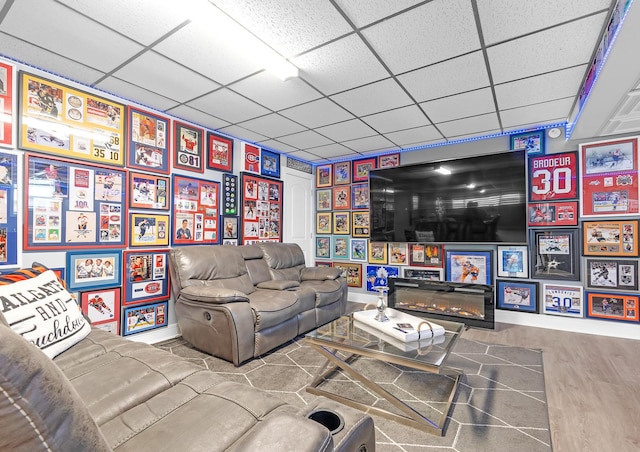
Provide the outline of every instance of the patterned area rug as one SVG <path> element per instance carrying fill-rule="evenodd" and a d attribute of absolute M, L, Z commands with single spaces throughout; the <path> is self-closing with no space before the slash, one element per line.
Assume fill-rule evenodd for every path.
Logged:
<path fill-rule="evenodd" d="M 508 451 L 547 452 L 552 450 L 545 391 L 541 351 L 489 344 L 460 338 L 447 361 L 447 366 L 462 369 L 464 373 L 447 420 L 443 437 L 435 436 L 375 415 L 377 451 L 482 452 Z M 232 364 L 199 351 L 180 338 L 163 342 L 155 345 L 222 375 L 227 379 L 247 384 L 276 394 L 287 402 L 302 407 L 316 397 L 305 390 L 317 369 L 324 363 L 324 358 L 304 343 L 304 338 L 300 337 L 265 355 L 236 368 Z M 410 369 L 361 357 L 353 365 L 384 388 L 420 412 L 437 420 L 453 381 L 446 376 L 434 376 Z M 394 407 L 342 372 L 336 372 L 322 387 L 345 396 L 397 412 Z"/>

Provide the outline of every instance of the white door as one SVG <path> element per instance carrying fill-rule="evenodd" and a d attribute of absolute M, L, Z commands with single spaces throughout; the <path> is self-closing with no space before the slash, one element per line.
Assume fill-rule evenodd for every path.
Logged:
<path fill-rule="evenodd" d="M 283 167 L 282 176 L 284 182 L 283 231 L 283 241 L 289 243 L 297 243 L 303 251 L 305 256 L 305 261 L 308 266 L 312 265 L 315 259 L 315 253 L 313 245 L 314 229 L 315 225 L 314 212 L 314 193 L 315 181 L 313 175 L 294 170 L 289 168 Z"/>

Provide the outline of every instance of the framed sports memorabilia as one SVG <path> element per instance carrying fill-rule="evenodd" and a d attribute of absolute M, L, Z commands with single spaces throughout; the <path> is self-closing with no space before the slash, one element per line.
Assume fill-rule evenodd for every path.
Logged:
<path fill-rule="evenodd" d="M 510 135 L 510 150 L 520 150 L 522 149 L 526 151 L 527 155 L 535 155 L 544 154 L 545 150 L 545 130 L 536 130 L 538 131 L 527 132 Z"/>
<path fill-rule="evenodd" d="M 352 237 L 369 237 L 369 222 L 370 220 L 369 211 L 354 211 L 351 213 L 352 217 Z"/>
<path fill-rule="evenodd" d="M 527 246 L 503 245 L 498 245 L 498 268 L 497 277 L 523 278 L 528 278 L 528 266 L 529 262 Z"/>
<path fill-rule="evenodd" d="M 582 173 L 580 188 L 580 204 L 582 217 L 606 216 L 615 217 L 638 215 L 639 209 L 638 156 L 638 136 L 616 140 L 612 140 L 580 144 L 580 162 Z"/>
<path fill-rule="evenodd" d="M 124 215 L 126 204 L 125 194 L 126 172 L 119 169 L 100 167 L 87 164 L 73 163 L 51 157 L 41 157 L 34 154 L 27 154 L 25 158 L 25 192 L 24 196 L 26 209 L 23 240 L 25 250 L 42 250 L 94 248 L 98 245 L 102 248 L 123 248 L 126 244 L 126 236 L 122 232 L 126 227 Z"/>
<path fill-rule="evenodd" d="M 219 244 L 219 226 L 218 222 L 219 212 L 218 200 L 220 183 L 196 178 L 173 175 L 173 224 L 172 245 L 205 244 Z"/>
<path fill-rule="evenodd" d="M 378 168 L 396 167 L 400 165 L 400 153 L 394 153 L 390 154 L 378 156 Z"/>
<path fill-rule="evenodd" d="M 242 201 L 241 227 L 243 244 L 248 244 L 260 241 L 282 241 L 283 193 L 283 182 L 279 180 L 268 178 L 247 173 L 241 173 Z"/>
<path fill-rule="evenodd" d="M 316 211 L 328 211 L 332 210 L 332 198 L 333 194 L 331 189 L 317 189 L 316 192 Z"/>
<path fill-rule="evenodd" d="M 348 287 L 362 288 L 362 264 L 345 263 L 337 262 L 333 264 L 333 268 L 338 268 L 342 271 L 342 275 L 346 280 Z"/>
<path fill-rule="evenodd" d="M 260 174 L 267 176 L 276 178 L 280 178 L 280 154 L 263 149 L 261 150 L 260 165 Z"/>
<path fill-rule="evenodd" d="M 316 236 L 315 241 L 315 257 L 318 259 L 331 259 L 331 251 L 332 247 L 331 240 L 331 236 Z"/>
<path fill-rule="evenodd" d="M 638 260 L 597 259 L 590 258 L 586 259 L 585 274 L 585 284 L 587 288 L 600 289 L 631 290 L 638 290 Z"/>
<path fill-rule="evenodd" d="M 116 326 L 120 324 L 121 288 L 109 288 L 105 289 L 88 291 L 80 293 L 80 301 L 82 312 L 89 318 L 91 325 L 95 326 L 104 323 L 116 322 Z M 118 329 L 114 334 L 120 334 Z"/>
<path fill-rule="evenodd" d="M 580 276 L 579 263 L 579 229 L 551 229 L 549 230 L 531 230 L 530 244 L 533 248 L 531 259 L 531 277 L 538 279 L 550 279 L 579 280 Z"/>
<path fill-rule="evenodd" d="M 462 283 L 481 284 L 492 285 L 492 251 L 463 251 L 457 250 L 455 251 L 446 251 L 446 280 L 449 281 Z"/>
<path fill-rule="evenodd" d="M 220 171 L 233 172 L 233 140 L 229 138 L 207 131 L 207 168 Z M 257 158 L 255 161 L 257 166 Z"/>
<path fill-rule="evenodd" d="M 147 250 L 125 251 L 123 258 L 123 284 L 124 298 L 123 303 L 125 306 L 145 303 L 158 300 L 168 300 L 170 296 L 170 278 L 168 266 L 169 253 L 169 249 L 158 249 L 154 250 Z"/>
<path fill-rule="evenodd" d="M 242 143 L 242 147 L 241 166 L 242 171 L 251 173 L 260 174 L 260 148 L 256 146 L 246 143 Z M 231 172 L 231 169 L 226 170 Z"/>
<path fill-rule="evenodd" d="M 351 219 L 351 212 L 333 212 L 333 234 L 346 235 L 350 235 Z"/>
<path fill-rule="evenodd" d="M 125 111 L 124 105 L 47 79 L 24 72 L 20 72 L 19 127 L 19 148 L 52 154 L 112 166 L 124 166 L 125 123 L 123 118 Z"/>
<path fill-rule="evenodd" d="M 409 261 L 408 252 L 408 243 L 391 242 L 388 244 L 389 248 L 389 264 L 400 265 L 408 265 Z"/>
<path fill-rule="evenodd" d="M 333 188 L 333 210 L 349 210 L 351 207 L 351 186 L 339 186 Z"/>
<path fill-rule="evenodd" d="M 169 119 L 163 116 L 130 106 L 127 106 L 128 125 L 127 156 L 127 167 L 137 169 L 165 174 L 170 173 L 170 138 Z"/>
<path fill-rule="evenodd" d="M 351 188 L 352 194 L 352 209 L 356 210 L 361 209 L 369 209 L 369 183 L 361 183 L 359 184 L 353 184 Z"/>
<path fill-rule="evenodd" d="M 426 280 L 439 281 L 444 281 L 444 270 L 441 268 L 432 268 L 410 267 L 402 267 L 402 277 L 405 278 Z"/>
<path fill-rule="evenodd" d="M 340 162 L 334 163 L 333 174 L 334 172 L 334 185 L 343 185 L 351 183 L 351 161 L 346 161 L 344 162 Z"/>
<path fill-rule="evenodd" d="M 140 246 L 169 246 L 169 235 L 170 219 L 169 215 L 160 215 L 145 213 L 130 213 L 130 240 L 129 245 L 133 247 Z"/>
<path fill-rule="evenodd" d="M 529 193 L 529 202 L 548 202 L 562 200 L 570 200 L 578 198 L 578 157 L 577 152 L 570 152 L 566 153 L 554 154 L 529 158 L 528 167 Z"/>
<path fill-rule="evenodd" d="M 367 262 L 367 255 L 368 247 L 366 239 L 362 239 L 352 238 L 350 245 L 350 260 L 354 261 L 358 261 Z"/>
<path fill-rule="evenodd" d="M 442 245 L 437 245 L 421 243 L 409 243 L 409 264 L 412 266 L 443 267 L 443 249 Z"/>
<path fill-rule="evenodd" d="M 177 169 L 181 169 L 199 173 L 204 173 L 204 130 L 200 128 L 174 120 L 174 145 L 175 149 L 174 156 L 173 167 Z"/>
<path fill-rule="evenodd" d="M 66 253 L 67 285 L 69 290 L 95 289 L 112 286 L 121 286 L 121 251 L 112 250 L 110 251 L 71 251 Z"/>
<path fill-rule="evenodd" d="M 369 258 L 368 262 L 374 264 L 388 264 L 388 247 L 386 242 L 369 242 L 369 246 L 368 250 Z"/>
<path fill-rule="evenodd" d="M 239 221 L 239 217 L 235 216 L 223 215 L 221 218 L 221 222 L 223 230 L 222 236 L 223 240 L 238 239 L 239 237 L 238 229 Z"/>
<path fill-rule="evenodd" d="M 376 168 L 376 158 L 368 158 L 366 159 L 361 159 L 353 162 L 353 174 L 352 181 L 355 182 L 364 181 L 368 181 L 369 175 L 369 171 Z"/>
<path fill-rule="evenodd" d="M 367 265 L 366 270 L 367 271 L 366 278 L 366 285 L 367 291 L 376 292 L 378 291 L 374 287 L 388 287 L 388 278 L 397 278 L 399 274 L 399 267 L 391 266 L 385 266 Z"/>
<path fill-rule="evenodd" d="M 625 221 L 587 221 L 583 222 L 583 254 L 590 256 L 611 256 L 630 257 L 638 255 L 638 220 L 627 220 Z"/>
<path fill-rule="evenodd" d="M 497 309 L 525 312 L 538 313 L 538 296 L 539 284 L 536 282 L 524 282 L 504 280 L 496 280 L 496 289 Z"/>
<path fill-rule="evenodd" d="M 324 267 L 329 268 L 333 267 L 333 263 L 328 261 L 315 261 L 315 266 L 320 267 Z"/>
<path fill-rule="evenodd" d="M 350 252 L 349 243 L 349 237 L 339 236 L 332 236 L 332 259 L 349 259 L 349 250 Z"/>
<path fill-rule="evenodd" d="M 578 201 L 565 201 L 563 202 L 556 202 L 528 204 L 528 226 L 533 227 L 574 226 L 578 225 Z"/>
<path fill-rule="evenodd" d="M 169 202 L 170 198 L 169 193 L 169 177 L 165 176 L 161 176 L 130 171 L 129 174 L 129 208 L 138 209 L 169 210 Z"/>
<path fill-rule="evenodd" d="M 22 209 L 18 207 L 19 205 L 18 181 L 22 175 L 22 158 L 16 154 L 9 152 L 0 151 L 0 270 L 13 267 L 19 267 L 21 263 L 22 236 L 19 232 L 19 228 L 22 222 Z"/>
<path fill-rule="evenodd" d="M 143 306 L 135 306 L 124 309 L 123 318 L 123 335 L 125 336 L 167 326 L 168 322 L 168 301 L 163 301 Z"/>
<path fill-rule="evenodd" d="M 332 212 L 318 212 L 316 215 L 316 234 L 331 234 L 332 230 Z"/>
<path fill-rule="evenodd" d="M 238 215 L 238 177 L 232 174 L 225 173 L 223 176 L 223 197 L 222 204 L 223 202 L 222 210 L 225 215 Z"/>
<path fill-rule="evenodd" d="M 0 146 L 14 147 L 14 134 L 13 125 L 14 121 L 13 106 L 14 95 L 13 94 L 14 76 L 15 68 L 13 65 L 0 61 Z"/>
<path fill-rule="evenodd" d="M 333 164 L 325 164 L 323 165 L 318 165 L 316 168 L 316 187 L 319 188 L 330 187 L 333 183 Z"/>
<path fill-rule="evenodd" d="M 636 322 L 640 319 L 638 310 L 640 298 L 637 294 L 620 293 L 587 292 L 585 295 L 587 306 L 587 317 L 632 322 Z"/>
<path fill-rule="evenodd" d="M 583 317 L 584 313 L 583 290 L 583 286 L 573 286 L 554 284 L 544 284 L 542 296 L 543 313 L 548 314 L 575 317 Z"/>

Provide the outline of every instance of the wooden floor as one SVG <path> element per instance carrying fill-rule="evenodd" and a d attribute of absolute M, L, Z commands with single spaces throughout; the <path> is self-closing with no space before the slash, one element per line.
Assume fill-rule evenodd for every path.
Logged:
<path fill-rule="evenodd" d="M 542 350 L 548 407 L 554 452 L 623 452 L 640 451 L 640 341 L 615 338 L 506 324 L 496 324 L 496 330 L 468 329 L 461 337 L 500 344 L 514 345 Z"/>

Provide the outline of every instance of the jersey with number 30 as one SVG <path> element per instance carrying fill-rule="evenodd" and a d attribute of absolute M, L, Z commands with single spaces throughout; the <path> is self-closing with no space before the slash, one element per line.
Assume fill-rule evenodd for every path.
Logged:
<path fill-rule="evenodd" d="M 530 201 L 550 201 L 570 199 L 574 199 L 578 197 L 577 186 L 577 153 L 564 153 L 543 156 L 529 159 L 529 171 Z"/>

